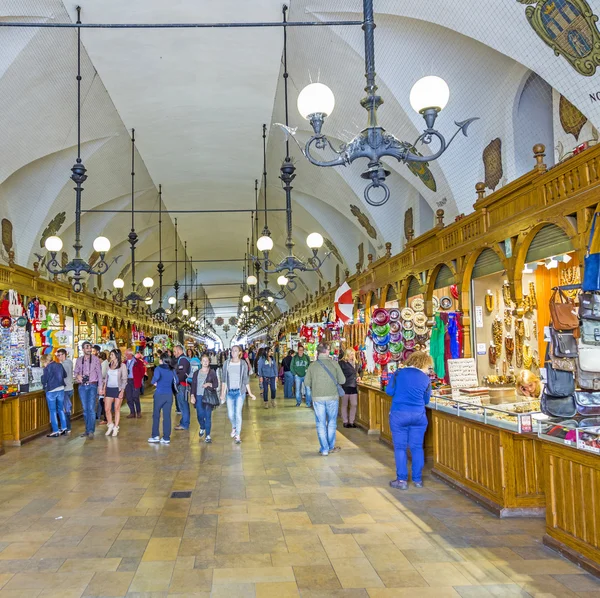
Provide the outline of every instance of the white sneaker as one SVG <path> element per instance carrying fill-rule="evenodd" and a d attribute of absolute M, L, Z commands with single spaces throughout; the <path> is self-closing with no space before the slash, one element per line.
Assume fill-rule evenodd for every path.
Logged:
<path fill-rule="evenodd" d="M 148 440 L 149 443 L 159 443 L 160 441 L 160 437 L 158 436 L 154 437 L 150 437 Z"/>
<path fill-rule="evenodd" d="M 117 436 L 119 431 L 119 427 L 118 426 L 114 426 L 112 433 L 112 436 L 115 437 Z"/>
<path fill-rule="evenodd" d="M 233 428 L 230 436 L 232 437 L 230 438 L 234 438 L 236 435 L 236 430 L 237 429 Z"/>
<path fill-rule="evenodd" d="M 235 442 L 236 444 L 240 444 L 241 443 L 241 439 L 239 435 L 238 437 L 236 434 L 235 438 Z"/>
<path fill-rule="evenodd" d="M 114 428 L 115 427 L 113 423 L 109 423 L 111 424 L 108 424 L 106 434 L 105 432 L 105 436 L 110 436 Z"/>
<path fill-rule="evenodd" d="M 205 431 L 204 429 L 200 429 L 199 433 L 199 437 L 201 438 L 205 435 Z"/>
<path fill-rule="evenodd" d="M 167 440 L 163 438 L 161 438 L 160 441 L 161 444 L 169 445 L 170 444 L 170 440 Z"/>

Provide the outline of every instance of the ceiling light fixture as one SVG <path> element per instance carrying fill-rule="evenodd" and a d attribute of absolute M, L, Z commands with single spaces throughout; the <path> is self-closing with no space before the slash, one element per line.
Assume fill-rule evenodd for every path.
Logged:
<path fill-rule="evenodd" d="M 152 313 L 152 317 L 159 322 L 165 322 L 168 315 L 163 307 L 163 283 L 164 265 L 162 261 L 162 185 L 159 183 L 159 217 L 158 221 L 159 233 L 159 262 L 157 266 L 157 270 L 159 278 L 158 299 L 158 308 Z"/>
<path fill-rule="evenodd" d="M 305 145 L 305 155 L 312 164 L 322 167 L 343 166 L 350 164 L 359 158 L 368 158 L 368 167 L 360 176 L 371 181 L 364 190 L 365 201 L 373 206 L 381 206 L 389 200 L 390 192 L 385 180 L 390 173 L 381 161 L 383 157 L 395 158 L 400 162 L 425 163 L 439 159 L 461 130 L 466 137 L 468 126 L 478 118 L 471 118 L 455 123 L 458 129 L 448 141 L 434 127 L 438 114 L 447 104 L 449 97 L 449 88 L 444 80 L 435 76 L 428 76 L 416 81 L 410 93 L 410 102 L 413 109 L 421 114 L 426 122 L 424 132 L 412 143 L 401 141 L 377 123 L 377 110 L 384 100 L 377 94 L 375 63 L 374 32 L 375 26 L 374 19 L 373 0 L 363 0 L 365 56 L 366 97 L 360 101 L 368 114 L 367 125 L 354 139 L 336 149 L 321 131 L 326 117 L 332 114 L 335 103 L 333 92 L 321 83 L 312 83 L 301 91 L 298 98 L 298 110 L 303 117 L 310 121 L 314 134 Z M 313 146 L 318 150 L 330 149 L 338 156 L 330 161 L 319 160 L 310 153 Z M 428 147 L 435 137 L 439 143 L 439 148 L 430 155 L 424 156 L 415 148 L 419 142 Z M 373 197 L 372 190 L 381 188 L 384 194 L 377 198 Z"/>
<path fill-rule="evenodd" d="M 81 197 L 83 189 L 82 185 L 87 178 L 86 169 L 81 158 L 81 27 L 78 27 L 77 32 L 77 155 L 76 162 L 71 170 L 71 178 L 76 185 L 75 189 L 76 195 L 75 218 L 75 241 L 73 247 L 75 251 L 75 257 L 62 267 L 57 259 L 57 253 L 63 249 L 63 240 L 57 236 L 50 236 L 45 241 L 45 248 L 50 254 L 50 259 L 46 264 L 46 269 L 53 275 L 67 274 L 72 273 L 71 283 L 74 292 L 81 292 L 83 288 L 82 279 L 84 274 L 101 276 L 107 272 L 110 266 L 105 260 L 106 253 L 110 250 L 111 245 L 108 238 L 101 236 L 97 237 L 93 243 L 94 251 L 99 254 L 100 261 L 96 264 L 91 264 L 82 259 L 80 253 L 82 248 L 81 239 Z M 77 7 L 77 24 L 81 24 L 81 7 Z"/>

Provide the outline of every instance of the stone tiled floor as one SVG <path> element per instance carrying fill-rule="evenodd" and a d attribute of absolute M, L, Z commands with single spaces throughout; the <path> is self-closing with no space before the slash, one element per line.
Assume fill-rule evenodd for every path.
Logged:
<path fill-rule="evenodd" d="M 147 445 L 149 418 L 124 421 L 120 437 L 40 439 L 0 457 L 0 598 L 17 597 L 167 596 L 348 598 L 530 596 L 600 596 L 600 582 L 542 546 L 543 520 L 499 520 L 448 487 L 426 476 L 424 490 L 391 491 L 387 484 L 393 475 L 392 451 L 359 430 L 345 430 L 338 436 L 342 452 L 322 458 L 318 454 L 312 411 L 280 399 L 278 409 L 265 411 L 259 401 L 246 407 L 242 446 L 232 444 L 225 409 L 216 411 L 212 446 L 198 442 L 196 423 L 190 433 L 178 432 L 170 446 Z M 191 491 L 191 499 L 171 499 L 172 491 Z"/>

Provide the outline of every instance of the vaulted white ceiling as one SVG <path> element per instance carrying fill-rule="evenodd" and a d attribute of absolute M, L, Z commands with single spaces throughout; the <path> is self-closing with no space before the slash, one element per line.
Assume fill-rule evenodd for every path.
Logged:
<path fill-rule="evenodd" d="M 484 179 L 483 150 L 495 137 L 502 141 L 500 186 L 532 168 L 531 145 L 544 140 L 550 165 L 561 153 L 594 134 L 592 127 L 600 118 L 600 102 L 589 101 L 598 77 L 582 77 L 563 57 L 557 57 L 529 25 L 521 2 L 375 0 L 376 56 L 379 91 L 385 102 L 380 109 L 380 124 L 404 140 L 413 141 L 423 127 L 422 118 L 409 107 L 410 86 L 423 75 L 437 74 L 449 82 L 451 100 L 436 122 L 442 133 L 452 134 L 455 121 L 478 115 L 466 139 L 460 136 L 442 158 L 429 166 L 437 187 L 432 191 L 404 165 L 389 161 L 391 201 L 376 209 L 364 201 L 363 164 L 324 170 L 307 163 L 300 149 L 312 132 L 295 108 L 298 92 L 312 80 L 329 84 L 336 97 L 336 107 L 323 128 L 334 144 L 348 141 L 365 126 L 365 114 L 359 103 L 364 93 L 364 44 L 360 26 L 291 28 L 288 33 L 291 126 L 299 128 L 290 146 L 298 170 L 293 191 L 296 253 L 306 257 L 305 236 L 316 229 L 338 250 L 323 267 L 322 282 L 335 281 L 336 269 L 354 271 L 361 243 L 365 254 L 381 255 L 390 241 L 394 254 L 404 246 L 404 213 L 411 207 L 417 235 L 432 227 L 435 210 L 443 206 L 446 222 L 472 209 L 475 182 Z M 284 122 L 282 69 L 282 28 L 208 29 L 83 29 L 83 158 L 89 174 L 84 193 L 84 209 L 127 210 L 130 206 L 130 128 L 137 129 L 136 208 L 150 210 L 158 209 L 158 184 L 162 184 L 164 209 L 171 212 L 163 226 L 163 260 L 173 260 L 175 244 L 196 260 L 243 258 L 251 228 L 249 213 L 191 214 L 176 211 L 199 209 L 254 209 L 254 180 L 262 178 L 262 123 L 268 124 L 268 207 L 284 208 L 284 195 L 277 177 L 285 149 L 280 123 Z M 66 213 L 57 231 L 70 246 L 74 233 L 74 196 L 69 172 L 76 154 L 75 108 L 76 30 L 70 29 L 0 28 L 0 216 L 13 222 L 17 263 L 30 266 L 43 257 L 41 233 L 62 212 Z M 183 0 L 168 3 L 161 0 L 5 0 L 0 6 L 0 21 L 67 22 L 75 20 L 75 6 L 81 4 L 84 23 L 162 23 L 280 21 L 281 0 Z M 86 258 L 94 237 L 103 232 L 114 243 L 110 256 L 120 258 L 103 281 L 90 280 L 90 286 L 106 285 L 119 273 L 129 276 L 128 215 L 123 213 L 85 213 L 82 228 Z M 195 281 L 203 283 L 216 315 L 234 316 L 242 273 L 242 262 L 196 263 Z M 361 0 L 291 0 L 290 21 L 361 20 Z M 157 214 L 137 214 L 138 243 L 136 279 L 157 273 Z M 558 94 L 564 95 L 589 119 L 578 139 L 563 130 L 558 113 Z M 282 213 L 270 213 L 269 222 L 275 242 L 274 259 L 284 256 L 285 220 Z M 319 286 L 317 274 L 304 274 L 299 289 L 277 304 L 282 311 Z M 174 263 L 166 264 L 165 298 L 175 280 Z M 369 220 L 369 231 L 359 222 L 357 209 Z M 0 257 L 6 261 L 8 248 L 2 247 Z"/>

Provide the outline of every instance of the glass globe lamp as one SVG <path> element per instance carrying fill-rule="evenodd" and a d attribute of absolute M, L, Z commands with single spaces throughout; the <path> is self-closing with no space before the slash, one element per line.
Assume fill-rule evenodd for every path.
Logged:
<path fill-rule="evenodd" d="M 148 289 L 152 287 L 154 283 L 153 279 L 150 277 L 145 277 L 142 282 L 142 284 L 145 288 L 149 288 Z"/>
<path fill-rule="evenodd" d="M 315 232 L 308 235 L 307 240 L 307 244 L 310 249 L 317 250 L 323 246 L 324 240 L 321 234 Z"/>
<path fill-rule="evenodd" d="M 116 289 L 123 289 L 125 285 L 124 279 L 118 278 L 113 281 L 113 287 Z"/>
<path fill-rule="evenodd" d="M 302 117 L 309 120 L 312 115 L 319 114 L 326 116 L 331 114 L 335 105 L 335 98 L 333 92 L 325 85 L 321 83 L 311 83 L 302 90 L 298 97 L 297 104 L 298 110 Z"/>
<path fill-rule="evenodd" d="M 63 243 L 60 237 L 56 236 L 49 236 L 45 241 L 45 247 L 47 251 L 54 253 L 61 251 L 63 246 Z"/>
<path fill-rule="evenodd" d="M 415 111 L 422 114 L 428 109 L 432 109 L 438 112 L 444 109 L 448 102 L 450 93 L 448 85 L 442 78 L 435 76 L 427 76 L 418 80 L 413 86 L 410 93 L 410 104 Z"/>
<path fill-rule="evenodd" d="M 257 249 L 262 252 L 267 252 L 273 250 L 273 240 L 268 235 L 263 235 L 258 239 L 257 244 Z"/>
<path fill-rule="evenodd" d="M 100 254 L 103 254 L 109 251 L 111 246 L 109 239 L 103 236 L 99 236 L 94 240 L 93 245 L 94 250 Z"/>

